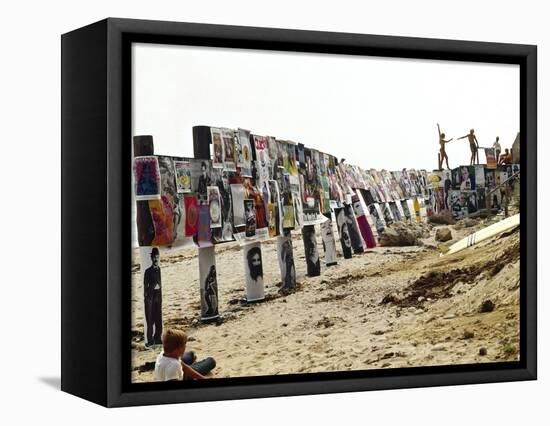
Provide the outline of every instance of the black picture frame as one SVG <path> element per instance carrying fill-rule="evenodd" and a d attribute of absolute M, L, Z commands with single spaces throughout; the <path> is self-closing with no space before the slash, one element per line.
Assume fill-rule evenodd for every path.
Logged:
<path fill-rule="evenodd" d="M 152 404 L 296 395 L 526 380 L 537 379 L 537 198 L 537 47 L 530 45 L 510 44 L 354 34 L 109 18 L 63 35 L 61 39 L 62 51 L 62 235 L 62 306 L 61 389 L 67 392 L 108 407 Z M 138 386 L 129 383 L 130 367 L 130 245 L 131 90 L 131 46 L 133 42 L 176 44 L 284 51 L 516 64 L 520 66 L 520 128 L 521 170 L 526 171 L 521 178 L 520 361 L 516 362 L 375 370 L 211 380 L 192 386 L 175 383 L 154 383 Z"/>

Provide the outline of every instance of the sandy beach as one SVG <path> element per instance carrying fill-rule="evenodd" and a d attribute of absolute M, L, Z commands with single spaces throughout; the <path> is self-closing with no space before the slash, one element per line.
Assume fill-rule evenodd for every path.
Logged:
<path fill-rule="evenodd" d="M 306 265 L 302 240 L 299 231 L 292 232 L 298 286 L 294 293 L 283 296 L 279 292 L 280 277 L 275 240 L 261 244 L 267 301 L 248 305 L 244 300 L 244 267 L 241 249 L 236 242 L 216 246 L 219 300 L 221 319 L 217 323 L 203 324 L 199 321 L 200 311 L 197 251 L 193 248 L 161 252 L 164 326 L 184 329 L 190 338 L 186 349 L 195 351 L 199 358 L 213 356 L 218 365 L 209 376 L 216 378 L 422 366 L 498 362 L 518 360 L 519 349 L 519 230 L 497 236 L 458 253 L 442 257 L 434 237 L 437 226 L 423 225 L 425 232 L 421 245 L 406 247 L 376 247 L 348 260 L 343 259 L 339 242 L 338 265 L 328 268 L 322 264 L 321 277 L 305 277 Z M 139 252 L 136 248 L 132 268 L 132 379 L 135 383 L 152 381 L 151 365 L 162 348 L 145 349 L 143 342 L 143 292 L 139 267 Z M 463 222 L 450 226 L 454 242 L 497 220 L 483 220 Z M 319 251 L 323 254 L 320 233 L 317 229 Z"/>

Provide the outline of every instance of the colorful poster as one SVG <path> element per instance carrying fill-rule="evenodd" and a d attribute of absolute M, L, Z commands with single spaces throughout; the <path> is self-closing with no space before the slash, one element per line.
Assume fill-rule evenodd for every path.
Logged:
<path fill-rule="evenodd" d="M 171 198 L 162 195 L 160 200 L 149 200 L 149 206 L 155 232 L 155 236 L 152 242 L 152 245 L 159 246 L 171 245 L 174 239 L 173 207 Z"/>
<path fill-rule="evenodd" d="M 290 231 L 286 231 L 277 238 L 277 252 L 281 275 L 281 290 L 290 290 L 295 288 L 296 284 L 296 275 L 293 252 L 292 237 Z"/>
<path fill-rule="evenodd" d="M 302 229 L 302 236 L 304 245 L 306 262 L 307 270 L 307 275 L 311 277 L 319 276 L 321 271 L 320 266 L 320 262 L 316 238 L 315 229 L 314 225 L 305 225 Z"/>
<path fill-rule="evenodd" d="M 242 129 L 238 129 L 237 136 L 238 144 L 236 144 L 238 156 L 238 165 L 241 170 L 241 177 L 252 177 L 252 161 L 253 161 L 251 145 L 250 144 L 250 131 Z"/>
<path fill-rule="evenodd" d="M 251 237 L 255 235 L 256 227 L 256 213 L 253 199 L 244 199 L 244 203 L 245 225 L 245 237 Z"/>
<path fill-rule="evenodd" d="M 135 200 L 149 200 L 160 199 L 161 193 L 161 181 L 158 160 L 156 156 L 143 156 L 139 157 L 134 157 L 134 169 Z"/>
<path fill-rule="evenodd" d="M 146 347 L 162 344 L 161 338 L 163 325 L 162 316 L 162 283 L 160 259 L 160 253 L 158 247 L 140 247 L 140 268 L 143 285 L 144 301 L 144 338 Z"/>
<path fill-rule="evenodd" d="M 191 169 L 189 161 L 174 161 L 174 166 L 176 178 L 177 193 L 188 193 L 192 191 L 191 184 Z"/>
<path fill-rule="evenodd" d="M 268 232 L 270 237 L 274 237 L 278 235 L 277 210 L 276 205 L 272 203 L 268 203 L 266 204 L 267 212 Z"/>
<path fill-rule="evenodd" d="M 201 321 L 207 321 L 212 320 L 219 317 L 218 290 L 217 276 L 215 260 L 215 250 L 214 246 L 199 248 L 199 254 L 198 258 L 199 264 L 200 295 L 201 303 Z M 200 206 L 206 208 L 208 206 Z"/>
<path fill-rule="evenodd" d="M 220 193 L 218 186 L 207 186 L 208 199 L 208 203 L 210 216 L 210 228 L 222 228 L 221 200 Z"/>
<path fill-rule="evenodd" d="M 232 172 L 236 171 L 237 158 L 235 146 L 235 135 L 233 130 L 222 128 L 223 154 L 223 167 L 224 171 Z"/>
<path fill-rule="evenodd" d="M 247 302 L 252 302 L 262 300 L 265 298 L 265 291 L 263 279 L 263 267 L 260 243 L 251 243 L 243 246 L 244 261 L 246 282 L 246 296 Z"/>
<path fill-rule="evenodd" d="M 360 198 L 358 195 L 352 195 L 352 204 L 361 235 L 367 246 L 367 248 L 373 248 L 377 245 L 373 234 L 369 224 Z"/>
<path fill-rule="evenodd" d="M 185 233 L 187 237 L 193 236 L 197 233 L 198 229 L 198 201 L 196 196 L 192 195 L 184 195 L 185 217 L 186 222 L 185 229 Z"/>
<path fill-rule="evenodd" d="M 253 139 L 256 156 L 256 163 L 258 174 L 258 178 L 257 183 L 259 188 L 263 188 L 265 183 L 269 180 L 269 156 L 267 144 L 268 144 L 267 138 L 263 136 L 253 135 Z"/>
<path fill-rule="evenodd" d="M 177 236 L 177 232 L 182 216 L 182 206 L 180 206 L 179 199 L 176 187 L 176 183 L 174 163 L 172 157 L 166 156 L 157 156 L 159 167 L 159 171 L 161 178 L 161 197 L 165 197 L 165 202 L 171 204 L 171 214 L 166 210 L 167 214 L 170 214 L 173 222 L 172 227 L 172 242 L 176 240 Z"/>
<path fill-rule="evenodd" d="M 208 247 L 212 245 L 211 215 L 209 206 L 205 205 L 199 205 L 198 208 L 198 229 L 196 238 L 196 242 L 199 247 Z"/>
<path fill-rule="evenodd" d="M 212 157 L 212 168 L 223 168 L 224 148 L 222 136 L 222 130 L 215 128 L 211 128 L 211 135 L 213 152 Z"/>
<path fill-rule="evenodd" d="M 494 148 L 485 148 L 484 151 L 485 151 L 487 167 L 489 169 L 495 169 L 497 168 L 497 164 L 496 155 Z"/>

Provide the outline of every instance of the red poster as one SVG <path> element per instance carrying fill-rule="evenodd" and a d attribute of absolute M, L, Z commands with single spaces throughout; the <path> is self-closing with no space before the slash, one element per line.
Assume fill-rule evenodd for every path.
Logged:
<path fill-rule="evenodd" d="M 184 202 L 185 206 L 186 216 L 185 232 L 187 237 L 196 235 L 198 231 L 198 202 L 197 197 L 193 195 L 189 195 L 184 197 Z"/>

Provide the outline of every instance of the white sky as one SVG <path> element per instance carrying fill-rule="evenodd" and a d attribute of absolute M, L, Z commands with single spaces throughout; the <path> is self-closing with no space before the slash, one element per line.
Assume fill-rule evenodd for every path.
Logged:
<path fill-rule="evenodd" d="M 438 140 L 436 122 L 440 123 L 447 138 L 463 136 L 473 127 L 481 146 L 491 146 L 496 136 L 500 136 L 502 148 L 510 147 L 519 129 L 519 66 L 424 60 L 397 59 L 215 48 L 135 44 L 133 50 L 133 135 L 153 134 L 156 154 L 193 156 L 192 128 L 195 124 L 248 129 L 255 133 L 303 143 L 307 146 L 329 153 L 365 168 L 396 170 L 406 167 L 431 170 L 437 167 Z M 450 143 L 447 150 L 451 167 L 469 163 L 469 148 L 466 140 Z M 485 156 L 480 152 L 480 161 L 485 163 Z"/>

